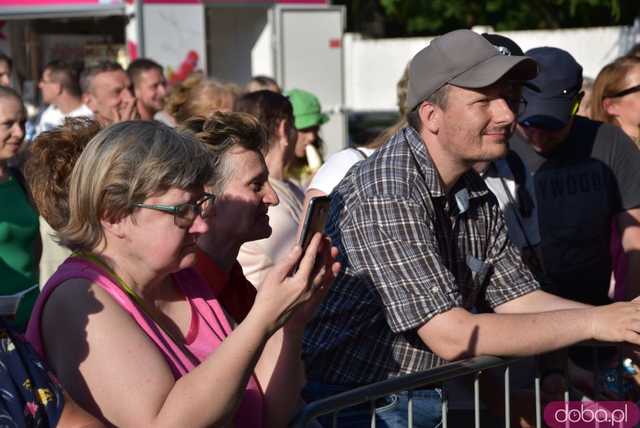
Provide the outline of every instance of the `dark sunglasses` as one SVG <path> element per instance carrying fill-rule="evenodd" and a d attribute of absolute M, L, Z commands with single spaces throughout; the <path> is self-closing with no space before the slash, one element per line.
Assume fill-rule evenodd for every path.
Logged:
<path fill-rule="evenodd" d="M 636 85 L 636 86 L 631 87 L 618 92 L 611 95 L 607 95 L 603 97 L 605 98 L 619 98 L 640 91 L 640 85 Z"/>

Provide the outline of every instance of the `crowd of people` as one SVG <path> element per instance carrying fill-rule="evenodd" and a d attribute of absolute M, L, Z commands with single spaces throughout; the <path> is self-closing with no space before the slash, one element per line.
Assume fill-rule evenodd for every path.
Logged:
<path fill-rule="evenodd" d="M 194 426 L 285 427 L 305 403 L 396 376 L 422 371 L 452 361 L 479 355 L 527 357 L 540 354 L 546 398 L 554 397 L 567 357 L 570 378 L 593 398 L 603 380 L 585 352 L 564 349 L 589 339 L 624 343 L 624 355 L 634 357 L 640 334 L 640 192 L 640 59 L 632 52 L 606 66 L 587 89 L 580 64 L 564 49 L 542 47 L 523 52 L 514 41 L 499 35 L 459 30 L 439 36 L 412 58 L 398 84 L 399 121 L 363 146 L 352 146 L 322 161 L 322 125 L 329 120 L 315 95 L 300 88 L 284 92 L 272 78 L 257 75 L 243 89 L 196 72 L 170 88 L 159 64 L 148 58 L 135 59 L 126 69 L 111 60 L 94 64 L 81 71 L 59 59 L 45 65 L 38 85 L 44 105 L 37 117 L 28 118 L 22 98 L 10 85 L 11 59 L 0 54 L 0 294 L 6 303 L 0 324 L 3 401 L 0 414 L 22 426 Z M 435 427 L 441 423 L 442 388 L 429 387 L 377 399 L 374 411 L 378 426 L 405 426 L 410 406 L 416 426 Z M 324 234 L 317 233 L 306 248 L 299 247 L 300 222 L 311 197 L 330 195 L 331 207 Z M 337 426 L 363 427 L 372 421 L 369 403 L 338 413 Z M 597 364 L 614 370 L 620 357 L 615 349 L 604 349 Z M 523 427 L 530 422 L 526 407 L 513 415 Z M 623 399 L 634 386 L 606 391 Z M 332 427 L 330 417 L 317 423 Z"/>

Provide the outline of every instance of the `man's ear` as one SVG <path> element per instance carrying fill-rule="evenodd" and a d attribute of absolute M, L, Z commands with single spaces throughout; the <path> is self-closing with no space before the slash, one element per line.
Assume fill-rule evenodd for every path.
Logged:
<path fill-rule="evenodd" d="M 87 92 L 82 94 L 82 101 L 92 112 L 96 111 L 95 107 L 96 107 L 95 103 L 95 99 L 91 93 Z"/>
<path fill-rule="evenodd" d="M 432 103 L 424 101 L 426 102 L 422 102 L 418 108 L 418 112 L 423 128 L 433 134 L 437 134 L 441 125 L 442 115 L 442 110 L 436 105 Z"/>
<path fill-rule="evenodd" d="M 286 119 L 281 119 L 278 124 L 276 130 L 276 134 L 278 138 L 278 141 L 285 146 L 285 147 L 289 145 L 289 141 L 286 127 L 287 121 Z"/>
<path fill-rule="evenodd" d="M 62 84 L 55 82 L 57 83 L 53 83 L 56 85 L 56 96 L 58 96 L 63 93 L 63 88 Z"/>

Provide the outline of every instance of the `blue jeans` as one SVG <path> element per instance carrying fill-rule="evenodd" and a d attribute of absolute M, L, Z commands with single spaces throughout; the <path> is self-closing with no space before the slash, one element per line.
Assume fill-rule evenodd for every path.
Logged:
<path fill-rule="evenodd" d="M 441 424 L 442 413 L 441 400 L 441 391 L 437 389 L 422 389 L 409 392 L 403 391 L 380 398 L 375 401 L 376 427 L 389 428 L 404 428 L 408 426 L 408 398 L 410 393 L 413 400 L 413 423 L 415 427 L 426 428 L 439 428 Z M 371 425 L 371 405 L 369 401 L 340 411 L 337 416 L 337 428 L 359 428 Z M 307 403 L 329 397 L 354 388 L 340 385 L 332 385 L 315 382 L 308 382 L 303 391 L 303 396 Z M 333 414 L 328 414 L 318 418 L 318 422 L 324 427 L 331 428 L 333 421 Z"/>

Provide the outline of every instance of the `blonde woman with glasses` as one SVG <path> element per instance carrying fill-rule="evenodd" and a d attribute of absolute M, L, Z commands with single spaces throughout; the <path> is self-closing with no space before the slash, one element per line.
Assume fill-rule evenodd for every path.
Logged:
<path fill-rule="evenodd" d="M 592 119 L 616 125 L 622 128 L 627 135 L 638 145 L 640 141 L 640 57 L 626 56 L 617 59 L 603 68 L 598 75 L 593 86 L 591 108 L 591 115 Z"/>
<path fill-rule="evenodd" d="M 233 329 L 213 291 L 193 269 L 197 238 L 207 232 L 214 196 L 203 191 L 215 174 L 202 144 L 157 122 L 124 122 L 103 130 L 85 147 L 72 172 L 69 195 L 69 222 L 58 231 L 61 240 L 75 252 L 50 279 L 38 301 L 28 329 L 28 338 L 52 367 L 67 390 L 80 405 L 110 425 L 138 427 L 186 426 L 191 427 L 220 426 L 255 427 L 271 426 L 262 416 L 265 411 L 254 369 L 267 339 L 298 310 L 312 310 L 337 269 L 329 247 L 318 234 L 303 255 L 298 247 L 269 276 L 244 321 Z M 288 274 L 300 259 L 300 268 L 294 276 Z M 324 263 L 314 264 L 317 253 Z"/>

